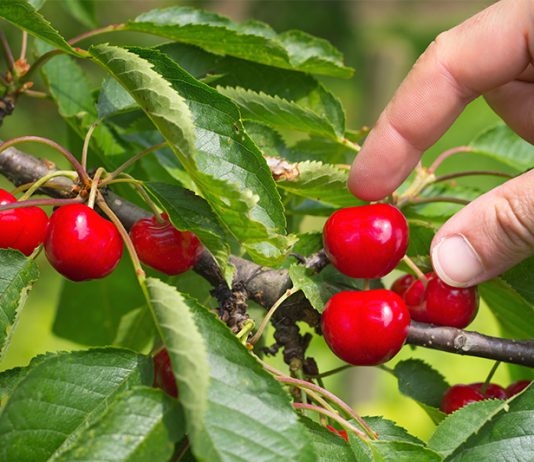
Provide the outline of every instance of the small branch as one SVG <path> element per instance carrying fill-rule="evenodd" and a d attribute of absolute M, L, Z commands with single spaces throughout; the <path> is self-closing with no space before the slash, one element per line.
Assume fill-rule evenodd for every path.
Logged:
<path fill-rule="evenodd" d="M 437 169 L 442 163 L 445 160 L 453 155 L 460 153 L 467 153 L 475 151 L 469 146 L 460 146 L 445 151 L 438 156 L 428 169 L 428 173 L 434 174 Z"/>
<path fill-rule="evenodd" d="M 30 80 L 30 77 L 34 74 L 36 70 L 54 56 L 66 53 L 62 50 L 54 49 L 40 56 L 31 66 L 26 74 L 21 78 L 20 82 L 26 82 Z"/>
<path fill-rule="evenodd" d="M 510 363 L 534 367 L 534 341 L 525 341 L 505 339 L 485 335 L 474 332 L 462 330 L 450 327 L 438 327 L 415 322 L 412 322 L 409 328 L 407 343 L 433 349 L 464 355 L 480 357 Z"/>
<path fill-rule="evenodd" d="M 411 199 L 407 204 L 421 204 L 439 202 L 443 202 L 459 204 L 466 205 L 471 202 L 468 200 L 455 197 L 443 196 L 435 196 L 433 197 L 420 197 Z"/>
<path fill-rule="evenodd" d="M 15 62 L 14 57 L 9 44 L 5 35 L 1 30 L 0 32 L 0 40 L 5 57 L 10 71 L 13 71 Z"/>
<path fill-rule="evenodd" d="M 481 175 L 501 177 L 509 179 L 514 178 L 514 175 L 509 174 L 504 172 L 493 171 L 483 170 L 475 170 L 469 171 L 457 172 L 445 175 L 435 177 L 433 182 L 435 183 L 449 180 L 467 176 L 472 176 Z"/>
<path fill-rule="evenodd" d="M 126 24 L 112 24 L 107 26 L 106 26 L 83 33 L 75 37 L 68 41 L 69 45 L 72 45 L 78 42 L 91 37 L 104 33 L 116 31 L 123 30 Z"/>

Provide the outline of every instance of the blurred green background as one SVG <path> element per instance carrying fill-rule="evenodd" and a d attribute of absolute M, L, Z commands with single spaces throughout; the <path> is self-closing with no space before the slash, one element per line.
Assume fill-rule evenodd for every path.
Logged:
<path fill-rule="evenodd" d="M 356 77 L 347 81 L 324 79 L 325 84 L 343 101 L 347 115 L 347 126 L 356 129 L 364 125 L 371 126 L 413 63 L 438 33 L 455 25 L 493 2 L 470 0 L 389 1 L 385 0 L 357 1 L 298 1 L 230 0 L 189 2 L 167 1 L 97 1 L 97 16 L 100 25 L 123 21 L 149 9 L 177 4 L 199 6 L 238 20 L 253 18 L 269 22 L 277 31 L 300 29 L 329 40 L 345 54 L 347 64 L 356 68 Z M 327 386 L 342 397 L 362 415 L 382 415 L 397 422 L 418 436 L 427 438 L 435 426 L 418 406 L 397 391 L 395 379 L 377 368 L 354 368 L 326 379 Z M 50 331 L 61 284 L 61 277 L 54 273 L 41 255 L 39 262 L 42 274 L 23 311 L 9 350 L 0 366 L 0 370 L 27 364 L 32 357 L 42 352 L 81 347 L 54 336 Z M 27 134 L 45 136 L 62 143 L 66 142 L 66 130 L 51 102 L 27 98 L 21 100 L 13 116 L 6 119 L 0 130 L 0 138 L 4 139 Z M 492 365 L 491 361 L 463 357 L 428 350 L 406 347 L 391 363 L 410 357 L 422 358 L 437 367 L 451 383 L 466 383 L 483 380 Z M 472 103 L 445 136 L 425 156 L 424 161 L 427 165 L 440 151 L 469 142 L 480 131 L 496 122 L 497 118 L 480 98 Z M 65 13 L 63 1 L 49 0 L 41 12 L 69 39 L 85 29 Z M 310 349 L 310 355 L 317 358 L 322 372 L 342 364 L 326 348 L 321 338 L 315 338 Z M 492 161 L 459 156 L 444 163 L 443 172 L 474 168 L 492 168 Z M 472 328 L 490 335 L 499 335 L 496 323 L 487 308 L 483 306 Z M 146 45 L 156 43 L 157 39 L 131 33 L 116 36 L 112 40 Z M 47 149 L 27 145 L 27 151 L 47 157 L 61 165 L 62 161 Z M 1 26 L 18 51 L 20 34 L 4 22 Z M 506 386 L 509 381 L 506 366 L 497 371 L 496 381 Z M 497 183 L 493 180 L 470 180 L 465 183 L 487 188 Z M 321 229 L 322 221 L 314 219 L 305 221 L 306 231 Z M 97 87 L 101 76 L 94 68 L 86 68 Z M 87 300 L 79 300 L 80 310 L 87 309 Z M 388 284 L 396 277 L 394 273 L 388 279 Z M 277 367 L 283 367 L 278 358 Z"/>

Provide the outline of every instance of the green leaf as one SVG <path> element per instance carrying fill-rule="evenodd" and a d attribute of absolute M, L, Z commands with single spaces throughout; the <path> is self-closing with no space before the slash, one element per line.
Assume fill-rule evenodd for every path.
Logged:
<path fill-rule="evenodd" d="M 118 47 L 100 45 L 91 48 L 92 55 L 105 68 L 128 90 L 173 148 L 178 158 L 218 217 L 259 263 L 273 263 L 281 260 L 291 242 L 283 235 L 285 223 L 281 202 L 266 164 L 260 153 L 245 133 L 237 109 L 231 101 L 195 79 L 164 55 L 156 51 L 136 48 L 129 51 Z"/>
<path fill-rule="evenodd" d="M 91 29 L 96 29 L 98 25 L 96 18 L 95 5 L 93 0 L 64 0 L 63 4 L 67 12 L 78 21 L 83 25 Z"/>
<path fill-rule="evenodd" d="M 20 311 L 25 303 L 28 293 L 39 276 L 39 271 L 33 259 L 25 257 L 20 251 L 0 249 L 0 359 L 8 346 L 11 334 L 16 324 Z"/>
<path fill-rule="evenodd" d="M 534 305 L 528 302 L 520 295 L 506 282 L 499 277 L 478 286 L 480 295 L 484 300 L 503 328 L 515 338 L 522 339 L 520 338 L 530 339 L 534 337 Z"/>
<path fill-rule="evenodd" d="M 169 461 L 174 451 L 175 444 L 185 436 L 185 422 L 178 402 L 159 390 L 146 387 L 136 387 L 131 390 L 118 396 L 98 419 L 69 443 L 68 448 L 58 456 L 54 458 L 54 462 L 78 462 L 93 460 L 115 462 L 165 462 Z"/>
<path fill-rule="evenodd" d="M 289 275 L 293 284 L 293 288 L 302 290 L 304 294 L 313 307 L 321 313 L 324 309 L 324 302 L 321 295 L 321 289 L 315 280 L 310 277 L 309 272 L 305 266 L 294 264 L 289 267 Z"/>
<path fill-rule="evenodd" d="M 228 328 L 203 306 L 156 279 L 148 279 L 147 284 L 163 341 L 169 352 L 185 413 L 193 452 L 198 459 L 212 462 L 244 460 L 267 461 L 316 461 L 304 431 L 290 405 L 289 397 L 231 332 Z"/>
<path fill-rule="evenodd" d="M 503 274 L 500 276 L 504 280 L 522 296 L 524 300 L 534 305 L 534 257 L 530 257 L 525 260 Z"/>
<path fill-rule="evenodd" d="M 113 345 L 130 349 L 134 351 L 141 352 L 149 349 L 156 334 L 153 318 L 147 306 L 142 306 L 126 313 L 121 318 L 117 330 L 116 336 L 112 343 Z"/>
<path fill-rule="evenodd" d="M 87 130 L 91 124 L 97 120 L 97 114 L 91 88 L 86 78 L 86 74 L 72 57 L 61 55 L 52 58 L 41 67 L 41 74 L 53 98 L 57 104 L 59 113 L 82 141 L 85 136 Z M 124 147 L 105 124 L 101 123 L 95 130 L 91 139 L 89 160 L 91 161 L 93 153 L 97 154 L 101 163 L 112 171 L 130 157 L 131 153 L 126 152 Z M 50 51 L 51 46 L 37 40 L 36 47 L 40 54 Z"/>
<path fill-rule="evenodd" d="M 500 124 L 485 131 L 479 135 L 471 142 L 469 146 L 474 149 L 475 154 L 486 156 L 494 159 L 512 168 L 518 173 L 525 171 L 531 168 L 534 163 L 534 146 L 522 138 L 507 126 L 503 124 Z"/>
<path fill-rule="evenodd" d="M 437 230 L 437 228 L 430 223 L 426 221 L 415 219 L 408 219 L 409 231 L 409 244 L 407 252 L 408 256 L 426 256 L 430 254 L 430 246 L 433 238 Z"/>
<path fill-rule="evenodd" d="M 142 292 L 139 288 L 136 277 L 128 257 L 125 256 L 111 275 L 102 279 L 83 282 L 73 282 L 65 280 L 63 283 L 53 328 L 55 334 L 81 344 L 94 346 L 112 344 L 117 334 L 121 318 L 127 313 L 145 304 L 145 299 Z M 83 300 L 91 300 L 91 309 L 83 309 Z"/>
<path fill-rule="evenodd" d="M 208 83 L 207 79 L 213 79 L 213 84 L 222 87 L 239 87 L 251 90 L 257 93 L 263 93 L 297 103 L 324 118 L 335 128 L 336 133 L 342 134 L 345 130 L 345 115 L 339 100 L 312 76 L 304 73 L 274 67 L 230 57 L 224 57 L 206 52 L 200 48 L 180 43 L 170 43 L 157 47 L 198 79 L 203 78 L 204 82 Z"/>
<path fill-rule="evenodd" d="M 441 374 L 423 361 L 418 359 L 411 359 L 398 362 L 392 373 L 398 378 L 398 386 L 401 393 L 413 399 L 420 404 L 436 424 L 438 422 L 446 416 L 439 409 L 443 395 L 449 386 Z"/>
<path fill-rule="evenodd" d="M 371 416 L 369 417 L 363 417 L 366 422 L 378 435 L 379 440 L 394 441 L 404 441 L 416 444 L 423 445 L 424 443 L 419 439 L 409 434 L 406 430 L 390 420 L 377 416 Z"/>
<path fill-rule="evenodd" d="M 445 418 L 436 429 L 428 443 L 429 447 L 439 453 L 444 457 L 447 457 L 468 440 L 471 435 L 477 433 L 483 425 L 493 418 L 496 414 L 507 407 L 506 403 L 502 401 L 493 399 L 470 403 Z"/>
<path fill-rule="evenodd" d="M 72 48 L 51 24 L 28 2 L 24 0 L 2 0 L 0 3 L 0 17 L 2 17 L 19 28 L 59 49 L 72 54 L 77 54 Z"/>
<path fill-rule="evenodd" d="M 329 164 L 325 164 L 315 161 L 295 163 L 298 174 L 294 179 L 289 179 L 277 182 L 278 187 L 298 196 L 330 204 L 336 207 L 349 207 L 363 204 L 363 202 L 355 198 L 347 189 L 348 171 Z"/>
<path fill-rule="evenodd" d="M 301 421 L 306 427 L 313 445 L 317 458 L 317 462 L 359 462 L 348 444 L 339 436 L 330 431 L 323 426 L 306 417 L 301 417 Z"/>
<path fill-rule="evenodd" d="M 250 120 L 276 127 L 288 130 L 294 130 L 321 136 L 332 139 L 338 139 L 339 134 L 337 134 L 333 126 L 325 119 L 312 111 L 293 102 L 281 98 L 277 96 L 271 96 L 262 92 L 259 93 L 241 88 L 234 88 L 217 86 L 218 91 L 230 98 L 237 104 L 244 119 Z"/>
<path fill-rule="evenodd" d="M 35 462 L 47 461 L 61 454 L 69 444 L 81 434 L 85 437 L 87 425 L 91 425 L 119 394 L 137 385 L 152 383 L 153 377 L 151 360 L 128 351 L 111 349 L 96 349 L 87 351 L 63 353 L 48 355 L 29 366 L 21 380 L 17 382 L 0 414 L 0 461 Z"/>
<path fill-rule="evenodd" d="M 534 457 L 534 428 L 532 424 L 534 417 L 534 387 L 529 387 L 521 394 L 508 401 L 509 406 L 505 407 L 479 430 L 471 432 L 469 439 L 452 454 L 447 460 L 458 462 L 468 462 L 475 461 L 498 462 L 507 460 L 522 461 L 531 461 Z"/>
<path fill-rule="evenodd" d="M 289 160 L 296 162 L 300 162 L 313 160 L 335 164 L 351 164 L 357 152 L 355 147 L 346 142 L 341 143 L 337 140 L 332 140 L 315 136 L 311 136 L 307 139 L 301 140 L 289 148 L 289 153 L 285 156 Z"/>
<path fill-rule="evenodd" d="M 163 183 L 152 182 L 144 185 L 151 192 L 168 214 L 173 226 L 182 231 L 187 230 L 192 231 L 201 241 L 208 250 L 213 254 L 221 269 L 226 270 L 230 253 L 229 245 L 224 240 L 225 232 L 216 216 L 206 201 L 192 192 L 176 185 L 172 185 Z M 228 275 L 230 279 L 233 271 L 229 271 Z"/>
<path fill-rule="evenodd" d="M 127 29 L 159 35 L 174 40 L 198 46 L 210 52 L 221 55 L 228 55 L 272 66 L 337 77 L 347 78 L 352 76 L 353 70 L 343 65 L 342 56 L 336 49 L 325 41 L 300 32 L 291 31 L 278 35 L 266 24 L 256 21 L 249 21 L 239 24 L 217 14 L 188 7 L 171 7 L 164 9 L 156 9 L 143 14 L 127 24 Z"/>
<path fill-rule="evenodd" d="M 423 446 L 403 441 L 382 441 L 378 440 L 372 442 L 371 446 L 374 458 L 374 460 L 382 462 L 439 462 L 443 460 L 439 454 Z"/>

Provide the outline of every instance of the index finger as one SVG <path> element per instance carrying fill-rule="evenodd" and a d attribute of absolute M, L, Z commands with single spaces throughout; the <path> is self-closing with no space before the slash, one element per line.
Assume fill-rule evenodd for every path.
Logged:
<path fill-rule="evenodd" d="M 349 178 L 349 189 L 358 197 L 365 200 L 378 200 L 393 192 L 411 172 L 421 157 L 423 152 L 436 142 L 452 124 L 468 103 L 478 96 L 515 79 L 531 63 L 533 16 L 534 2 L 530 0 L 504 0 L 491 6 L 452 29 L 439 35 L 415 64 L 378 120 L 353 164 Z"/>

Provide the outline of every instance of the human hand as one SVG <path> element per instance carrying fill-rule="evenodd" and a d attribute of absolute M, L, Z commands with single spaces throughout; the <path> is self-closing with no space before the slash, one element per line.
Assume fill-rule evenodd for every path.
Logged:
<path fill-rule="evenodd" d="M 503 0 L 489 7 L 458 26 L 439 35 L 418 60 L 378 120 L 353 164 L 349 179 L 349 189 L 358 197 L 365 200 L 379 200 L 394 191 L 413 170 L 425 150 L 435 143 L 461 113 L 467 104 L 482 94 L 491 107 L 517 134 L 534 143 L 534 0 Z M 534 253 L 534 169 L 513 179 L 479 197 L 446 222 L 434 237 L 431 248 L 433 266 L 440 278 L 450 285 L 462 287 L 474 285 L 494 277 Z"/>

